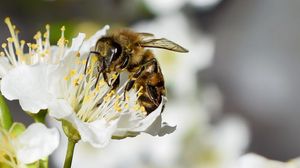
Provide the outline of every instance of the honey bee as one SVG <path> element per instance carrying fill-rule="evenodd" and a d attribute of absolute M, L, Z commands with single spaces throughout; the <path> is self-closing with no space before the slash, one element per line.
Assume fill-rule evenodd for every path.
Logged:
<path fill-rule="evenodd" d="M 125 29 L 120 29 L 122 30 L 115 31 L 99 39 L 96 43 L 94 51 L 91 51 L 87 59 L 90 59 L 90 55 L 93 54 L 97 55 L 99 65 L 97 82 L 101 73 L 105 81 L 112 89 L 118 88 L 120 83 L 120 73 L 126 71 L 129 73 L 129 79 L 125 86 L 124 99 L 125 95 L 130 89 L 135 88 L 136 90 L 140 90 L 140 95 L 138 98 L 138 103 L 144 108 L 148 115 L 158 107 L 162 100 L 162 96 L 166 96 L 166 90 L 163 75 L 159 64 L 152 51 L 145 48 L 159 48 L 184 53 L 188 52 L 188 50 L 169 40 L 164 38 L 154 38 L 154 35 L 149 33 L 140 33 Z M 115 80 L 109 80 L 109 74 L 115 74 L 116 76 Z M 86 63 L 85 69 L 87 69 L 87 65 Z"/>

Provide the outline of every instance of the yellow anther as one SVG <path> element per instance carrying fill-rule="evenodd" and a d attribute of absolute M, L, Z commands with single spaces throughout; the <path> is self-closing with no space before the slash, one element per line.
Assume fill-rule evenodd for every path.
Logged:
<path fill-rule="evenodd" d="M 65 26 L 62 26 L 61 29 L 62 32 L 66 31 L 65 30 Z"/>
<path fill-rule="evenodd" d="M 127 109 L 129 108 L 129 105 L 126 103 L 124 107 Z"/>
<path fill-rule="evenodd" d="M 41 38 L 41 32 L 39 31 L 35 34 L 34 39 L 37 40 Z"/>
<path fill-rule="evenodd" d="M 0 52 L 0 56 L 5 56 L 5 53 L 4 52 Z"/>
<path fill-rule="evenodd" d="M 21 40 L 20 42 L 22 46 L 23 45 L 25 44 L 25 40 Z"/>
<path fill-rule="evenodd" d="M 4 21 L 6 24 L 11 24 L 10 18 L 8 17 L 6 17 Z"/>
<path fill-rule="evenodd" d="M 119 102 L 116 102 L 114 105 L 114 109 L 119 112 L 123 111 L 122 110 L 122 109 L 119 104 Z"/>
<path fill-rule="evenodd" d="M 1 47 L 2 45 L 2 48 L 6 48 L 7 46 L 7 44 L 6 43 L 2 43 Z"/>
<path fill-rule="evenodd" d="M 19 49 L 16 50 L 16 55 L 19 56 L 22 54 L 22 51 Z"/>
<path fill-rule="evenodd" d="M 32 44 L 31 43 L 27 43 L 27 45 L 30 49 L 32 46 Z"/>
<path fill-rule="evenodd" d="M 50 25 L 48 24 L 47 23 L 45 27 L 47 31 L 48 30 L 50 29 Z"/>
<path fill-rule="evenodd" d="M 10 38 L 7 38 L 7 41 L 11 43 L 13 42 L 13 38 L 12 37 L 8 37 Z"/>
<path fill-rule="evenodd" d="M 64 80 L 68 81 L 70 79 L 69 75 L 66 75 L 64 78 Z"/>
<path fill-rule="evenodd" d="M 43 35 L 44 38 L 48 38 L 49 37 L 49 33 L 47 32 L 46 31 Z"/>
<path fill-rule="evenodd" d="M 44 53 L 46 54 L 46 55 L 50 53 L 50 50 L 48 49 L 46 49 Z"/>
<path fill-rule="evenodd" d="M 137 111 L 141 108 L 140 107 L 137 103 L 135 106 L 134 104 L 133 110 Z"/>
<path fill-rule="evenodd" d="M 35 50 L 36 49 L 38 48 L 38 45 L 36 44 L 31 44 L 31 48 Z"/>
<path fill-rule="evenodd" d="M 77 71 L 73 69 L 74 70 L 71 70 L 69 74 L 70 76 L 71 77 L 75 75 Z"/>

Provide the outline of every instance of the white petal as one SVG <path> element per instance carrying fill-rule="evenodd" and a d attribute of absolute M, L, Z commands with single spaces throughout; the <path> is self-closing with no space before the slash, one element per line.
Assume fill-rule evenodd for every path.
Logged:
<path fill-rule="evenodd" d="M 91 48 L 95 45 L 98 39 L 105 35 L 107 31 L 109 28 L 108 24 L 107 26 L 106 24 L 103 28 L 98 31 L 91 37 L 87 40 L 83 42 L 82 47 L 81 45 L 80 52 L 81 54 L 90 52 Z"/>
<path fill-rule="evenodd" d="M 84 40 L 86 36 L 84 33 L 79 33 L 78 36 L 72 39 L 72 45 L 70 49 L 70 50 L 74 51 L 78 51 Z"/>
<path fill-rule="evenodd" d="M 67 50 L 64 56 L 64 57 L 70 54 L 71 52 L 74 55 L 76 55 L 76 52 L 78 52 L 83 43 L 84 40 L 86 36 L 84 33 L 79 33 L 78 36 L 72 39 L 72 44 L 70 48 L 68 49 Z M 64 59 L 63 57 L 62 59 Z"/>
<path fill-rule="evenodd" d="M 28 111 L 36 114 L 39 110 L 47 108 L 47 103 L 51 97 L 48 93 L 47 88 L 47 80 L 46 76 L 47 72 L 47 68 L 45 64 L 36 65 L 32 66 L 22 65 L 18 66 L 7 73 L 2 80 L 1 87 L 1 92 L 6 98 L 10 100 L 14 100 L 18 99 L 23 110 Z"/>
<path fill-rule="evenodd" d="M 12 69 L 13 67 L 9 62 L 7 58 L 8 57 L 0 57 L 0 76 L 3 77 L 6 73 L 7 75 L 8 71 Z"/>
<path fill-rule="evenodd" d="M 133 135 L 133 133 L 145 132 L 154 136 L 159 135 L 157 136 L 162 136 L 166 134 L 169 134 L 175 131 L 176 127 L 177 126 L 170 126 L 166 123 L 162 123 L 161 113 L 162 107 L 165 103 L 167 101 L 165 97 L 163 97 L 163 100 L 159 107 L 154 111 L 148 115 L 145 119 L 140 120 L 132 119 L 132 117 L 133 113 L 126 113 L 122 115 L 121 116 L 118 123 L 118 126 L 115 132 L 114 131 L 114 136 L 120 137 L 125 136 L 128 134 Z"/>
<path fill-rule="evenodd" d="M 17 156 L 18 158 L 21 162 L 26 164 L 31 163 L 48 156 L 49 155 L 58 147 L 59 143 L 59 133 L 57 129 L 53 128 L 49 129 L 44 125 L 40 123 L 34 123 L 36 124 L 31 124 L 23 134 L 18 137 L 17 142 L 19 146 L 17 148 L 16 153 L 17 151 Z"/>
<path fill-rule="evenodd" d="M 104 119 L 95 121 L 90 123 L 87 123 L 83 122 L 77 118 L 73 118 L 73 124 L 74 122 L 81 136 L 81 140 L 84 142 L 88 142 L 89 143 L 93 146 L 99 148 L 106 146 L 110 141 L 113 133 L 115 131 L 117 124 L 117 120 L 116 120 L 109 122 L 105 121 Z"/>
<path fill-rule="evenodd" d="M 50 101 L 48 107 L 49 105 L 48 112 L 49 110 L 49 114 L 52 118 L 53 117 L 57 119 L 60 119 L 65 118 L 73 113 L 73 110 L 69 103 L 64 99 L 52 99 L 54 100 Z"/>
<path fill-rule="evenodd" d="M 159 136 L 163 136 L 167 134 L 173 133 L 176 129 L 176 126 L 171 126 L 169 125 L 165 122 L 162 123 L 162 121 L 161 116 L 159 116 L 144 132 L 148 133 L 149 134 L 154 136 L 158 135 Z"/>
<path fill-rule="evenodd" d="M 160 116 L 161 118 L 161 111 L 164 104 L 165 104 L 167 100 L 164 96 L 163 99 L 163 100 L 160 105 L 156 110 L 152 112 L 144 119 L 140 121 L 138 128 L 135 129 L 135 131 L 144 131 L 149 127 L 156 121 L 158 120 L 161 121 Z"/>
<path fill-rule="evenodd" d="M 282 162 L 277 161 L 273 160 L 269 160 L 259 155 L 251 153 L 247 154 L 246 154 L 238 159 L 237 165 L 236 168 L 283 168 L 288 166 L 286 165 Z"/>

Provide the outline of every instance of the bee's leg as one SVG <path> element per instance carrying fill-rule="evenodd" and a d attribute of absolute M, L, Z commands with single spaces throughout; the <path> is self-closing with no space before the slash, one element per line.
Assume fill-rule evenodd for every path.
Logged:
<path fill-rule="evenodd" d="M 104 71 L 106 67 L 104 62 L 103 59 L 101 59 L 99 60 L 101 65 L 99 67 L 97 77 L 95 84 L 95 88 L 96 87 L 99 81 L 99 79 L 102 72 L 103 74 L 103 70 Z"/>
<path fill-rule="evenodd" d="M 135 72 L 127 83 L 125 87 L 124 96 L 124 100 L 126 100 L 126 94 L 133 86 L 135 82 L 140 76 L 145 69 L 145 67 L 143 66 L 136 72 Z"/>
<path fill-rule="evenodd" d="M 111 87 L 111 85 L 108 78 L 108 73 L 105 71 L 103 72 L 102 73 L 104 80 L 107 84 L 107 85 Z"/>
<path fill-rule="evenodd" d="M 149 85 L 149 83 L 146 87 L 147 92 L 149 95 L 150 100 L 156 105 L 159 106 L 160 98 L 159 94 L 158 94 L 156 89 L 155 86 Z"/>
<path fill-rule="evenodd" d="M 95 51 L 90 51 L 86 61 L 84 72 L 85 75 L 87 71 L 87 67 L 91 56 L 91 54 L 100 55 L 100 53 Z"/>
<path fill-rule="evenodd" d="M 135 82 L 135 80 L 129 80 L 126 85 L 125 88 L 125 90 L 123 95 L 123 99 L 125 102 L 126 98 L 126 94 L 133 86 Z"/>
<path fill-rule="evenodd" d="M 115 79 L 111 85 L 111 90 L 115 90 L 119 87 L 120 81 L 120 74 L 117 74 L 117 78 Z"/>

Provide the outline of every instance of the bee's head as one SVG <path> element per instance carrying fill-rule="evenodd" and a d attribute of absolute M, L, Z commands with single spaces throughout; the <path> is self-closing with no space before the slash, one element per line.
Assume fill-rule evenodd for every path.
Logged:
<path fill-rule="evenodd" d="M 103 37 L 99 39 L 96 44 L 95 49 L 99 54 L 100 57 L 104 58 L 106 66 L 108 67 L 115 61 L 120 57 L 122 50 L 122 49 L 121 45 L 114 41 L 113 40 L 112 38 L 108 37 Z"/>

